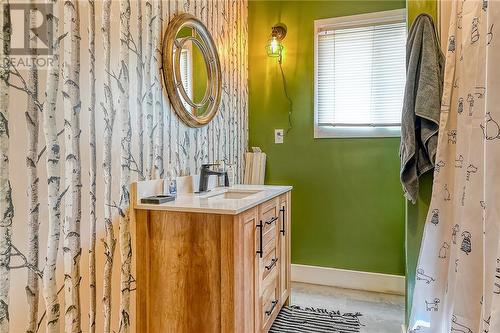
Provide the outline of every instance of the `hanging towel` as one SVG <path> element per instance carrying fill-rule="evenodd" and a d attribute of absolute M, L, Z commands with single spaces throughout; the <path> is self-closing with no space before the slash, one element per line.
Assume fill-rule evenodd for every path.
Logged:
<path fill-rule="evenodd" d="M 400 177 L 406 198 L 415 204 L 418 194 L 420 176 L 434 167 L 438 136 L 441 100 L 443 88 L 444 67 L 445 59 L 441 51 L 437 34 L 432 18 L 426 14 L 421 14 L 415 20 L 409 32 L 406 49 L 406 60 L 407 74 L 402 114 L 400 154 L 401 164 Z"/>

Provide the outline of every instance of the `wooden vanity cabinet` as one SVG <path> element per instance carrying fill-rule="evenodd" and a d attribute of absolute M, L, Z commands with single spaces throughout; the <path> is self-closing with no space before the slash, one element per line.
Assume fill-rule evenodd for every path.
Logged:
<path fill-rule="evenodd" d="M 227 215 L 156 210 L 135 210 L 137 257 L 137 333 L 173 332 L 178 333 L 206 332 L 243 333 L 260 333 L 268 331 L 283 305 L 289 300 L 290 288 L 290 191 L 236 215 Z"/>

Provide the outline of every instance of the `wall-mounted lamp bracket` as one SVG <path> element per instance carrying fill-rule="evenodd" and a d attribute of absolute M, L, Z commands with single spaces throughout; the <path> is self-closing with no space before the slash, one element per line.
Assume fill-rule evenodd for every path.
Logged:
<path fill-rule="evenodd" d="M 272 27 L 272 31 L 271 35 L 272 37 L 276 37 L 277 40 L 281 41 L 285 38 L 287 33 L 287 29 L 286 25 L 282 23 L 279 23 Z"/>

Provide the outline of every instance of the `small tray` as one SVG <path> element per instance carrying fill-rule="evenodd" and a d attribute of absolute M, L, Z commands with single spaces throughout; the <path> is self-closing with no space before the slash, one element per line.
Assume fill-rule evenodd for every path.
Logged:
<path fill-rule="evenodd" d="M 141 203 L 146 204 L 160 204 L 168 202 L 173 201 L 175 200 L 175 196 L 167 195 L 156 195 L 154 196 L 146 197 L 141 199 Z"/>

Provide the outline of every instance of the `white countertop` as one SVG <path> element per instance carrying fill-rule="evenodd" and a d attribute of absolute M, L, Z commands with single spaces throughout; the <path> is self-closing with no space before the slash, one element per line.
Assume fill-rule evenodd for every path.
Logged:
<path fill-rule="evenodd" d="M 139 197 L 135 208 L 147 210 L 160 210 L 203 213 L 235 215 L 291 190 L 292 186 L 251 185 L 235 185 L 230 187 L 215 188 L 208 192 L 201 194 L 186 194 L 178 195 L 175 201 L 159 204 L 142 204 Z M 253 192 L 258 191 L 240 199 L 233 199 L 223 198 L 224 192 Z"/>

